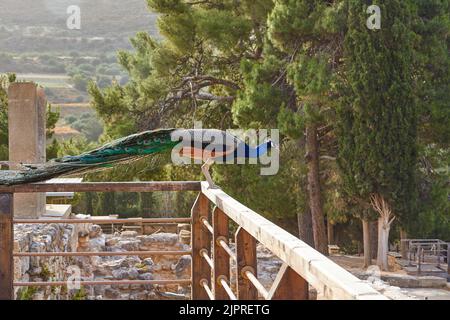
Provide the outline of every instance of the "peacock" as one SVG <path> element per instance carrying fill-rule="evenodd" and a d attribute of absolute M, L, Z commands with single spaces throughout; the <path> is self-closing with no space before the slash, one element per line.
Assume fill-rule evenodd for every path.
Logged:
<path fill-rule="evenodd" d="M 174 151 L 182 158 L 201 160 L 203 162 L 202 171 L 210 188 L 217 188 L 213 181 L 209 172 L 210 166 L 215 162 L 223 163 L 241 158 L 257 158 L 267 153 L 274 145 L 270 139 L 256 147 L 252 147 L 237 137 L 225 131 L 214 129 L 177 129 L 171 128 L 146 131 L 118 139 L 91 151 L 74 156 L 67 156 L 51 160 L 44 164 L 22 164 L 20 170 L 0 170 L 0 185 L 14 185 L 45 181 L 56 177 L 75 174 L 110 167 L 116 164 L 130 162 L 151 155 Z"/>

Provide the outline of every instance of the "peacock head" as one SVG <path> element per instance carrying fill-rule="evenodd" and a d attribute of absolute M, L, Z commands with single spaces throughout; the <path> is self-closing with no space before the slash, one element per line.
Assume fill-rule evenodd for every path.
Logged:
<path fill-rule="evenodd" d="M 264 145 L 265 143 L 266 145 L 267 150 L 271 150 L 272 148 L 278 151 L 279 150 L 279 146 L 276 143 L 269 139 L 267 139 L 264 141 Z"/>

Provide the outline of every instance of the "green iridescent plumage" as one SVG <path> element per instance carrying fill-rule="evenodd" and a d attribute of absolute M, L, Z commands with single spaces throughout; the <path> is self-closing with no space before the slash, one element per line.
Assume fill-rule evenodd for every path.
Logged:
<path fill-rule="evenodd" d="M 85 172 L 95 169 L 109 167 L 117 163 L 133 161 L 146 156 L 171 150 L 180 141 L 171 141 L 171 133 L 177 129 L 158 129 L 160 130 L 147 131 L 116 140 L 94 150 L 75 156 L 67 156 L 52 160 L 44 164 L 28 165 L 23 165 L 25 169 L 19 170 L 6 170 L 0 171 L 0 184 L 5 185 L 12 185 L 42 181 L 64 175 Z"/>

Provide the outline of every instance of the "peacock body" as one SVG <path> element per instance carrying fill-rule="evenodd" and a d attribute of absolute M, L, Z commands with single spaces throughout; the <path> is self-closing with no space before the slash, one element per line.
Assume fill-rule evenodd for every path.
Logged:
<path fill-rule="evenodd" d="M 111 142 L 91 151 L 75 156 L 65 156 L 61 158 L 51 160 L 44 164 L 23 165 L 21 170 L 0 170 L 0 185 L 13 185 L 44 181 L 60 176 L 85 172 L 97 169 L 110 167 L 115 164 L 133 161 L 151 155 L 172 151 L 175 146 L 180 145 L 180 156 L 195 159 L 201 159 L 210 164 L 214 161 L 223 160 L 227 157 L 257 157 L 266 152 L 272 145 L 269 141 L 256 148 L 252 148 L 236 137 L 224 131 L 212 129 L 176 129 L 172 128 L 147 131 L 131 135 Z M 210 181 L 209 172 L 206 178 Z"/>

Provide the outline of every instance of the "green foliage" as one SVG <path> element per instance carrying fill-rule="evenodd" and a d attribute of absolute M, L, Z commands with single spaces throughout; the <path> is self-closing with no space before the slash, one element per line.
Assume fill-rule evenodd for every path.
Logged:
<path fill-rule="evenodd" d="M 81 287 L 80 289 L 76 291 L 76 293 L 72 296 L 72 300 L 86 300 L 87 298 L 87 294 L 84 288 L 85 287 Z"/>
<path fill-rule="evenodd" d="M 72 76 L 72 81 L 74 85 L 75 88 L 80 91 L 85 92 L 87 91 L 88 80 L 85 75 L 79 74 L 74 74 L 76 75 Z"/>
<path fill-rule="evenodd" d="M 312 124 L 319 128 L 320 154 L 332 160 L 338 153 L 335 140 L 339 140 L 339 162 L 324 160 L 320 162 L 322 196 L 328 221 L 345 224 L 349 252 L 355 250 L 361 229 L 357 217 L 374 215 L 367 205 L 370 193 L 380 193 L 388 199 L 402 223 L 414 215 L 414 207 L 420 212 L 423 229 L 414 231 L 421 234 L 443 233 L 437 228 L 444 225 L 449 213 L 444 200 L 447 194 L 446 177 L 436 173 L 424 175 L 417 163 L 418 155 L 440 166 L 447 166 L 436 155 L 448 146 L 448 67 L 448 1 L 433 0 L 381 1 L 383 28 L 377 32 L 366 29 L 367 3 L 359 1 L 279 0 L 210 1 L 191 4 L 181 0 L 147 0 L 150 9 L 159 14 L 158 24 L 163 40 L 156 38 L 145 32 L 138 32 L 131 40 L 134 51 L 119 51 L 118 61 L 128 74 L 127 82 L 108 84 L 106 79 L 87 85 L 96 111 L 106 126 L 100 142 L 128 135 L 137 131 L 162 127 L 191 127 L 194 120 L 202 120 L 205 128 L 280 128 L 282 135 L 280 173 L 275 177 L 260 177 L 257 166 L 213 166 L 214 179 L 230 194 L 259 212 L 279 222 L 288 224 L 291 231 L 296 232 L 295 214 L 304 212 L 307 205 L 304 129 Z M 108 199 L 103 195 L 89 195 L 82 199 L 81 204 L 91 213 L 95 207 L 109 212 L 108 201 L 128 217 L 144 213 L 157 215 L 170 209 L 182 215 L 187 213 L 195 195 L 176 193 L 169 199 L 160 194 L 117 194 Z M 87 179 L 106 180 L 188 180 L 201 178 L 199 168 L 191 165 L 178 167 L 171 165 L 166 155 L 141 160 L 131 166 L 120 166 L 107 171 L 89 174 Z M 420 193 L 421 205 L 416 205 L 417 189 L 426 180 L 430 180 L 425 193 Z M 112 67 L 99 64 L 96 69 L 97 73 L 106 75 Z M 198 96 L 207 93 L 223 99 L 205 99 Z M 89 145 L 84 140 L 75 149 L 84 150 Z M 422 151 L 434 143 L 433 151 Z M 417 140 L 421 145 L 420 154 L 417 149 Z"/>
<path fill-rule="evenodd" d="M 37 293 L 38 289 L 37 287 L 27 287 L 23 289 L 22 289 L 19 294 L 19 300 L 33 300 L 33 296 Z"/>
<path fill-rule="evenodd" d="M 89 113 L 84 113 L 78 118 L 71 116 L 68 120 L 72 128 L 73 128 L 84 134 L 87 140 L 87 141 L 94 142 L 98 141 L 99 137 L 103 132 L 103 126 L 98 120 L 95 114 Z"/>
<path fill-rule="evenodd" d="M 60 145 L 58 141 L 55 139 L 53 139 L 51 143 L 47 145 L 46 154 L 46 159 L 50 160 L 58 157 L 58 153 L 60 149 Z"/>
<path fill-rule="evenodd" d="M 450 99 L 450 65 L 449 44 L 448 36 L 450 31 L 450 18 L 448 13 L 450 9 L 450 5 L 449 1 L 432 0 L 428 1 L 422 0 L 415 0 L 416 19 L 414 21 L 414 30 L 418 37 L 415 50 L 416 73 L 418 86 L 418 95 L 419 137 L 420 142 L 428 144 L 432 143 L 436 143 L 443 147 L 448 148 L 450 140 L 450 127 L 447 120 L 450 119 L 450 109 L 447 104 Z"/>
<path fill-rule="evenodd" d="M 416 219 L 406 221 L 404 224 L 406 229 L 417 238 L 438 238 L 447 241 L 450 239 L 450 202 L 448 199 L 450 192 L 450 174 L 449 170 L 450 166 L 450 151 L 439 148 L 434 145 L 429 145 L 420 152 L 421 156 L 419 164 L 418 182 L 419 190 L 418 215 Z"/>
<path fill-rule="evenodd" d="M 46 120 L 46 138 L 48 139 L 52 138 L 54 134 L 54 130 L 58 121 L 60 117 L 60 111 L 58 108 L 56 111 L 52 111 L 52 107 L 49 103 L 47 107 Z"/>
<path fill-rule="evenodd" d="M 415 172 L 417 160 L 416 132 L 417 124 L 416 107 L 414 93 L 415 83 L 413 77 L 413 52 L 414 34 L 412 30 L 410 4 L 406 1 L 387 1 L 379 3 L 383 13 L 383 28 L 374 32 L 367 29 L 366 22 L 365 5 L 358 1 L 349 1 L 348 30 L 345 41 L 347 88 L 339 111 L 340 139 L 340 151 L 339 164 L 343 174 L 343 185 L 349 196 L 368 201 L 370 194 L 380 194 L 387 200 L 398 218 L 413 214 L 415 208 L 416 190 Z"/>
<path fill-rule="evenodd" d="M 0 75 L 0 155 L 1 159 L 8 159 L 8 118 L 7 114 L 8 110 L 8 104 L 7 89 L 10 82 L 14 82 L 14 76 Z"/>

